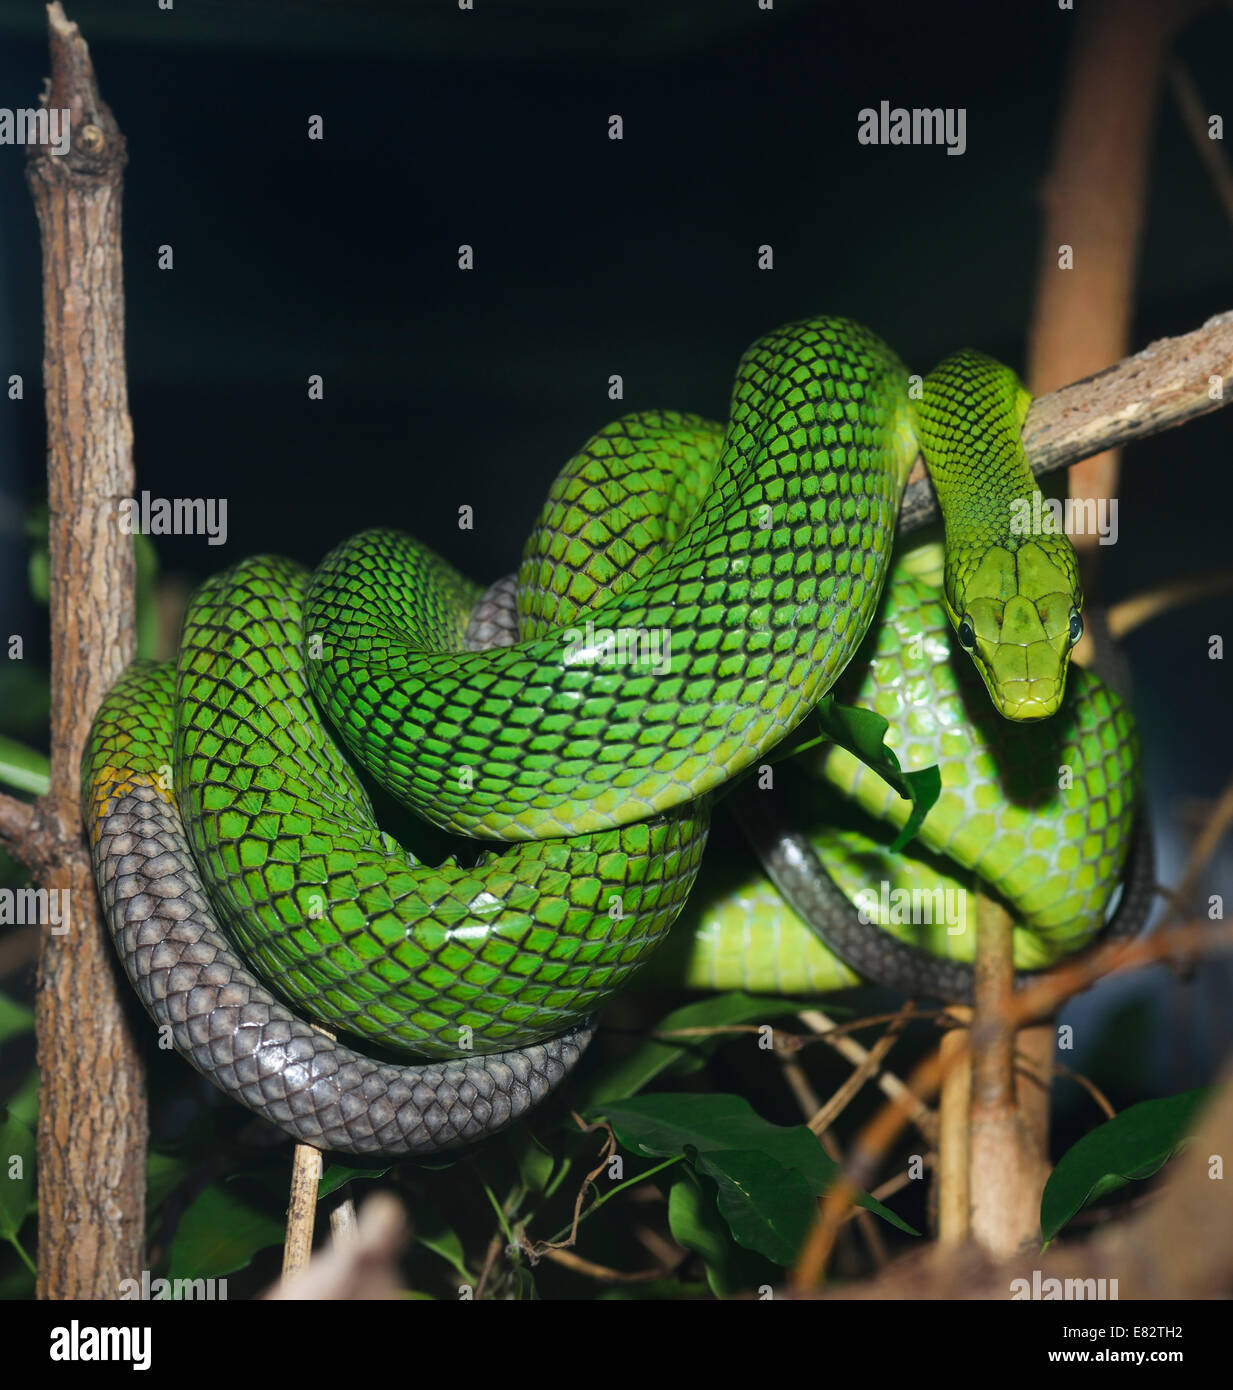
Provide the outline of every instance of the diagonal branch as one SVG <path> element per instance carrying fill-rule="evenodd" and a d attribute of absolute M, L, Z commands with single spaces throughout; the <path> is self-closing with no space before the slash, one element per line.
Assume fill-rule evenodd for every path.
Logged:
<path fill-rule="evenodd" d="M 1164 432 L 1222 407 L 1231 398 L 1224 393 L 1224 383 L 1233 382 L 1233 310 L 1212 317 L 1200 328 L 1178 337 L 1158 340 L 1137 353 L 1092 376 L 1044 395 L 1033 402 L 1025 421 L 1023 439 L 1032 468 L 1039 478 L 1098 452 Z M 911 531 L 940 519 L 934 489 L 918 460 L 904 498 L 899 521 L 900 531 Z"/>

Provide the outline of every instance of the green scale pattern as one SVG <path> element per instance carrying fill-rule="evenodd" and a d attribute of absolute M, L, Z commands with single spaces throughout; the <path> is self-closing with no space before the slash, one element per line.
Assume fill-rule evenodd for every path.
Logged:
<path fill-rule="evenodd" d="M 174 669 L 169 663 L 134 661 L 112 687 L 96 718 L 83 753 L 81 769 L 82 802 L 86 823 L 96 823 L 106 812 L 111 802 L 129 790 L 135 781 L 153 782 L 163 788 L 171 801 L 173 781 L 171 764 L 174 717 Z"/>
<path fill-rule="evenodd" d="M 974 630 L 971 656 L 984 681 L 994 706 L 1008 717 L 1021 720 L 1047 718 L 1056 711 L 1064 693 L 1072 608 L 1080 591 L 1076 554 L 1065 534 L 1036 534 L 1020 528 L 1025 510 L 1030 518 L 1032 498 L 1040 493 L 1020 437 L 1031 397 L 1004 367 L 982 353 L 964 349 L 949 356 L 930 372 L 912 406 L 914 428 L 944 510 L 948 561 L 943 595 L 954 624 L 966 617 Z"/>
<path fill-rule="evenodd" d="M 193 598 L 183 632 L 176 687 L 175 784 L 179 806 L 217 912 L 249 959 L 313 1020 L 377 1039 L 390 1049 L 437 1057 L 492 1051 L 556 1035 L 621 986 L 667 930 L 692 886 L 705 840 L 705 820 L 674 812 L 628 829 L 506 847 L 473 868 L 423 865 L 378 828 L 364 787 L 322 722 L 307 689 L 302 658 L 301 600 L 307 576 L 287 561 L 257 557 L 207 581 Z"/>
<path fill-rule="evenodd" d="M 977 885 L 1003 901 L 1014 918 L 1015 967 L 1038 970 L 1087 944 L 1097 934 L 1124 869 L 1140 787 L 1139 738 L 1129 708 L 1091 672 L 1075 668 L 1059 713 L 1043 723 L 1009 723 L 989 706 L 978 675 L 954 637 L 938 585 L 919 577 L 924 547 L 909 560 L 901 558 L 892 570 L 882 617 L 836 688 L 839 698 L 878 711 L 889 723 L 886 739 L 907 772 L 937 764 L 943 789 L 914 842 L 902 853 L 891 853 L 889 843 L 908 815 L 907 803 L 850 753 L 829 744 L 807 758 L 814 781 L 797 810 L 826 869 L 851 900 L 872 889 L 972 892 Z M 704 875 L 666 944 L 648 968 L 655 984 L 694 988 L 800 991 L 831 991 L 859 983 L 858 976 L 825 946 L 758 871 L 731 865 Z M 881 922 L 885 930 L 934 954 L 970 961 L 975 957 L 974 911 L 964 931 L 950 932 L 946 923 Z M 885 829 L 853 828 L 829 788 L 855 802 Z"/>
<path fill-rule="evenodd" d="M 589 615 L 597 629 L 667 633 L 672 669 L 660 674 L 635 666 L 569 665 L 559 631 L 485 654 L 450 651 L 415 613 L 438 574 L 416 542 L 391 531 L 365 532 L 339 546 L 314 573 L 306 609 L 308 631 L 322 636 L 324 659 L 308 663 L 312 689 L 358 761 L 392 794 L 431 822 L 459 833 L 512 840 L 568 835 L 634 822 L 680 805 L 731 780 L 800 722 L 846 665 L 868 625 L 883 583 L 903 480 L 916 454 L 906 403 L 906 369 L 870 330 L 837 318 L 792 324 L 755 342 L 740 361 L 723 448 L 711 487 L 658 565 Z"/>
<path fill-rule="evenodd" d="M 728 428 L 665 412 L 626 417 L 597 434 L 558 478 L 524 555 L 518 599 L 523 641 L 486 653 L 464 651 L 465 622 L 479 590 L 431 552 L 396 531 L 369 531 L 339 546 L 310 578 L 285 560 L 253 559 L 210 581 L 194 596 L 183 637 L 175 684 L 174 795 L 218 914 L 253 964 L 308 1016 L 400 1050 L 444 1058 L 511 1047 L 560 1033 L 625 984 L 668 930 L 693 885 L 706 836 L 708 796 L 794 729 L 841 673 L 865 635 L 885 580 L 901 490 L 922 435 L 933 431 L 943 463 L 938 492 L 949 509 L 945 458 L 954 438 L 930 384 L 911 407 L 906 368 L 870 330 L 841 319 L 809 319 L 758 339 L 739 364 Z M 503 841 L 474 866 L 422 863 L 379 828 L 359 775 L 320 714 L 324 710 L 359 766 L 428 822 L 481 839 Z M 666 636 L 670 663 L 567 661 L 568 630 L 584 614 L 598 630 Z M 1018 408 L 1017 385 L 1006 370 L 976 357 L 947 387 L 986 423 Z M 973 494 L 991 496 L 1001 445 L 962 466 Z M 134 747 L 122 738 L 105 756 L 122 770 Z"/>
<path fill-rule="evenodd" d="M 921 845 L 972 871 L 1001 895 L 1027 930 L 1022 945 L 1026 968 L 1036 968 L 1084 945 L 1099 928 L 1127 857 L 1139 791 L 1137 732 L 1128 707 L 1092 673 L 1075 667 L 1059 711 L 1047 721 L 1016 723 L 1004 719 L 989 703 L 971 662 L 963 658 L 934 586 L 905 576 L 895 585 L 887 619 L 870 636 L 868 666 L 857 663 L 841 684 L 841 697 L 880 713 L 890 724 L 887 739 L 905 770 L 918 770 L 936 762 L 942 775 L 942 792 L 918 833 Z M 867 811 L 898 829 L 906 819 L 907 804 L 871 771 L 844 750 L 829 747 L 818 758 L 823 778 Z"/>

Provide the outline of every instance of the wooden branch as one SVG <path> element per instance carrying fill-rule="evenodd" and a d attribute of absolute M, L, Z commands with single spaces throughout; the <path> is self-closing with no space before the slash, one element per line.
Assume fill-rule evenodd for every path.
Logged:
<path fill-rule="evenodd" d="M 324 1168 L 324 1155 L 320 1149 L 298 1142 L 293 1151 L 282 1269 L 284 1281 L 308 1268 L 311 1260 L 318 1204 L 318 1191 Z M 317 1025 L 312 1025 L 324 1036 L 332 1040 L 336 1037 L 333 1032 Z"/>
<path fill-rule="evenodd" d="M 1196 921 L 1138 940 L 1097 946 L 1055 966 L 1036 981 L 1020 990 L 1007 1005 L 1005 1019 L 972 1025 L 965 1046 L 936 1050 L 919 1060 L 907 1082 L 910 1094 L 919 1102 L 927 1102 L 940 1089 L 948 1073 L 962 1064 L 971 1051 L 980 1051 L 1006 1027 L 1019 1028 L 1028 1022 L 1051 1014 L 1066 1000 L 1102 978 L 1186 953 L 1209 954 L 1233 949 L 1233 925 Z M 825 1271 L 839 1227 L 859 1190 L 871 1187 L 878 1167 L 908 1122 L 911 1107 L 901 1099 L 880 1108 L 855 1139 L 842 1177 L 829 1187 L 810 1232 L 789 1276 L 790 1287 L 797 1292 L 816 1289 Z"/>
<path fill-rule="evenodd" d="M 6 794 L 0 793 L 0 845 L 20 859 L 23 863 L 30 864 L 32 856 L 37 856 L 44 848 L 36 844 L 37 833 L 36 824 L 37 812 L 33 805 Z"/>
<path fill-rule="evenodd" d="M 1140 1214 L 1114 1223 L 1087 1241 L 998 1264 L 974 1242 L 961 1250 L 934 1247 L 890 1266 L 882 1276 L 861 1285 L 847 1284 L 834 1292 L 801 1288 L 783 1295 L 823 1299 L 1009 1299 L 1016 1290 L 1011 1281 L 1026 1280 L 1028 1290 L 1047 1279 L 1116 1279 L 1118 1300 L 1228 1298 L 1233 1292 L 1233 1205 L 1220 1191 L 1222 1184 L 1211 1176 L 1210 1155 L 1228 1153 L 1233 1137 L 1233 1072 L 1227 1069 L 1222 1084 L 1201 1116 L 1197 1135 L 1172 1162 L 1162 1192 Z"/>
<path fill-rule="evenodd" d="M 1006 1257 L 1016 1252 L 1038 1227 L 1039 1198 L 1047 1178 L 1048 1162 L 1020 1108 L 1015 1065 L 1016 1029 L 1006 1021 L 1013 992 L 1013 922 L 1006 909 L 983 893 L 975 893 L 978 921 L 973 1015 L 970 1036 L 969 1186 L 971 1235 L 993 1253 Z"/>
<path fill-rule="evenodd" d="M 370 1196 L 360 1211 L 354 1237 L 331 1243 L 315 1255 L 307 1266 L 294 1273 L 287 1273 L 261 1297 L 272 1300 L 393 1300 L 401 1297 L 399 1255 L 407 1236 L 407 1217 L 402 1205 L 392 1193 L 378 1192 Z"/>
<path fill-rule="evenodd" d="M 324 1158 L 322 1150 L 303 1144 L 297 1144 L 294 1149 L 287 1218 L 282 1273 L 284 1279 L 307 1269 L 311 1260 L 317 1208 L 317 1193 L 323 1172 Z"/>
<path fill-rule="evenodd" d="M 1173 31 L 1193 6 L 1193 0 L 1095 0 L 1078 23 L 1059 115 L 1055 152 L 1041 191 L 1044 219 L 1039 255 L 1034 310 L 1029 324 L 1026 380 L 1030 390 L 1042 394 L 1123 357 L 1130 349 L 1139 245 L 1147 207 L 1146 188 L 1163 58 Z M 1117 494 L 1121 458 L 1115 450 L 1089 456 L 1069 477 L 1070 496 L 1077 498 L 1110 498 Z M 1095 593 L 1101 549 L 1095 528 L 1072 534 L 1085 592 Z M 1059 264 L 1064 247 L 1069 248 L 1064 266 Z M 1079 656 L 1082 664 L 1090 662 L 1086 650 Z"/>
<path fill-rule="evenodd" d="M 1022 434 L 1032 470 L 1040 477 L 1101 451 L 1171 429 L 1222 407 L 1231 399 L 1224 387 L 1233 381 L 1233 310 L 1210 318 L 1201 328 L 1175 338 L 1157 340 L 1136 354 L 1092 376 L 1038 398 L 1030 407 Z M 932 487 L 919 460 L 905 495 L 898 522 L 901 533 L 938 521 L 940 514 Z M 1222 393 L 1213 397 L 1213 379 Z"/>
<path fill-rule="evenodd" d="M 943 1035 L 939 1049 L 943 1074 L 937 1111 L 939 1124 L 938 1159 L 934 1173 L 936 1193 L 937 1235 L 939 1243 L 956 1246 L 967 1240 L 971 1231 L 971 1189 L 970 1176 L 971 1154 L 971 1065 L 965 1029 L 957 1026 Z M 962 1024 L 970 1024 L 971 1008 L 954 1005 L 949 1012 Z"/>
<path fill-rule="evenodd" d="M 92 717 L 106 690 L 135 654 L 133 547 L 118 525 L 117 499 L 132 495 L 134 483 L 124 355 L 120 201 L 126 144 L 107 106 L 100 100 L 87 47 L 57 2 L 48 8 L 52 76 L 41 102 L 51 110 L 69 110 L 70 150 L 58 156 L 49 145 L 31 145 L 26 174 L 40 225 L 44 303 L 44 384 L 48 431 L 51 664 L 51 768 L 49 793 L 32 807 L 29 825 L 42 831 L 18 850 L 45 887 L 68 890 L 69 932 L 46 935 L 41 953 L 36 1013 L 40 1083 L 38 1137 L 39 1232 L 38 1293 L 43 1298 L 117 1298 L 121 1279 L 139 1276 L 142 1263 L 147 1118 L 143 1067 L 128 1023 L 80 829 L 79 761 Z M 0 815 L 11 826 L 19 817 L 8 803 Z"/>

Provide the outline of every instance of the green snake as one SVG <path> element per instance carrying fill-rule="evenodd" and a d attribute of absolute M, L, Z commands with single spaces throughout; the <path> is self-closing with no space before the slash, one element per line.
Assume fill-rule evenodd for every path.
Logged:
<path fill-rule="evenodd" d="M 689 898 L 701 863 L 713 795 L 760 767 L 854 663 L 886 587 L 901 493 L 918 451 L 924 453 L 946 522 L 946 568 L 941 586 L 896 570 L 865 697 L 897 706 L 907 758 L 942 765 L 945 791 L 920 832 L 921 873 L 982 876 L 1017 912 L 1022 964 L 1043 965 L 1097 933 L 1127 861 L 1138 794 L 1136 731 L 1124 704 L 1087 672 L 1066 680 L 1083 613 L 1074 553 L 1065 536 L 1017 534 L 1012 519 L 1037 490 L 1018 436 L 1030 398 L 1007 367 L 967 351 L 917 379 L 871 331 L 848 320 L 815 317 L 759 338 L 741 358 L 726 429 L 695 416 L 656 411 L 627 416 L 594 435 L 554 482 L 504 606 L 408 535 L 376 529 L 344 541 L 310 575 L 287 560 L 259 556 L 208 580 L 191 599 L 175 667 L 134 664 L 102 702 L 83 759 L 83 804 L 103 906 L 126 973 L 178 1051 L 231 1095 L 306 1143 L 351 1152 L 425 1153 L 478 1139 L 525 1113 L 565 1077 L 591 1037 L 593 1012 L 655 955 Z M 779 945 L 706 951 L 725 933 L 721 908 L 705 907 L 670 949 L 688 983 L 749 984 Z M 768 904 L 778 934 L 808 942 L 802 969 L 777 972 L 776 986 L 794 991 L 853 983 L 806 924 L 781 902 Z M 831 844 L 838 880 L 889 882 L 910 863 L 853 830 Z M 414 827 L 397 839 L 377 822 L 374 784 L 425 823 L 470 842 L 413 851 Z M 928 682 L 951 668 L 947 620 L 987 696 L 980 716 L 966 694 L 929 697 Z M 874 813 L 891 801 L 830 749 L 817 770 Z M 957 852 L 960 868 L 945 871 L 924 856 Z"/>

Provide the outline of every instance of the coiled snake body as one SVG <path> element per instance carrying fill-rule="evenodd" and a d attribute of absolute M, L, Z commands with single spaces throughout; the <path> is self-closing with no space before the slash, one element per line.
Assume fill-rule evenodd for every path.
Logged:
<path fill-rule="evenodd" d="M 511 646 L 497 591 L 487 596 L 407 535 L 369 531 L 341 544 L 310 576 L 283 559 L 250 559 L 205 583 L 191 600 L 176 668 L 133 665 L 100 707 L 83 761 L 83 804 L 104 909 L 129 979 L 182 1055 L 229 1093 L 303 1141 L 348 1152 L 426 1153 L 494 1132 L 533 1106 L 567 1073 L 590 1038 L 592 1012 L 656 952 L 691 893 L 706 840 L 709 799 L 794 731 L 849 665 L 869 628 L 886 582 L 902 485 L 923 448 L 947 519 L 947 569 L 942 587 L 905 604 L 901 579 L 889 594 L 878 664 L 921 755 L 972 789 L 938 802 L 921 831 L 927 849 L 954 848 L 956 816 L 986 848 L 973 866 L 1016 906 L 1027 964 L 1042 964 L 1097 932 L 1126 860 L 1137 793 L 1136 735 L 1124 705 L 1085 672 L 1065 695 L 1068 656 L 1083 627 L 1073 552 L 1064 537 L 1018 534 L 1012 504 L 1036 492 L 1018 437 L 1028 398 L 1008 369 L 970 352 L 950 358 L 921 382 L 869 330 L 843 319 L 811 319 L 760 338 L 741 359 L 727 428 L 671 412 L 630 415 L 596 434 L 554 483 L 513 589 L 519 640 Z M 425 863 L 377 825 L 365 777 L 436 827 L 492 844 L 483 854 Z M 950 654 L 946 619 L 989 693 L 979 718 L 919 686 Z M 777 919 L 808 939 L 809 969 L 776 975 L 782 989 L 823 988 L 825 948 L 779 904 Z M 767 942 L 718 969 L 693 961 L 685 976 L 730 985 L 766 967 Z M 1034 738 L 1004 773 L 982 726 Z M 378 1063 L 303 1020 L 379 1045 L 396 1060 Z M 851 768 L 830 773 L 873 810 L 877 796 Z M 906 645 L 894 635 L 897 613 L 929 635 Z M 694 922 L 696 944 L 724 936 L 722 921 Z M 1057 787 L 1058 749 L 1078 770 L 1066 789 Z M 833 846 L 850 868 L 863 848 Z"/>

